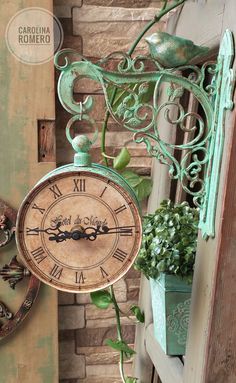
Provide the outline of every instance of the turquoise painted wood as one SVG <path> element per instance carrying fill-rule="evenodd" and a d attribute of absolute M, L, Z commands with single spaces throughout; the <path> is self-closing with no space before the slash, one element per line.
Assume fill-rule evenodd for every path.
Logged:
<path fill-rule="evenodd" d="M 156 280 L 150 279 L 153 315 L 154 327 L 154 333 L 156 338 L 166 354 L 169 355 L 184 355 L 185 351 L 189 318 L 191 294 L 192 285 L 188 284 L 180 277 L 172 275 L 161 274 L 160 278 Z"/>

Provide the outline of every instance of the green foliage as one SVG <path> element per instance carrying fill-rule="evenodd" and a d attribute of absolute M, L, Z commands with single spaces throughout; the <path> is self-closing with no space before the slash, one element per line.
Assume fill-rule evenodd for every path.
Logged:
<path fill-rule="evenodd" d="M 115 114 L 124 121 L 124 119 L 127 123 L 132 125 L 132 121 L 134 114 L 135 105 L 139 104 L 143 104 L 147 103 L 152 99 L 154 90 L 156 83 L 154 82 L 145 82 L 142 84 L 131 84 L 129 89 L 125 90 L 121 88 L 115 88 L 116 90 L 114 99 L 113 100 L 114 90 L 114 85 L 109 85 L 107 88 L 107 94 L 109 101 L 112 105 L 112 108 Z M 136 117 L 135 121 L 139 120 Z"/>
<path fill-rule="evenodd" d="M 136 354 L 136 352 L 128 346 L 126 342 L 122 340 L 116 340 L 114 341 L 110 339 L 106 339 L 105 343 L 112 348 L 121 352 L 125 352 L 124 353 L 126 357 L 126 358 L 130 359 L 132 356 L 132 355 Z"/>
<path fill-rule="evenodd" d="M 199 215 L 198 210 L 189 206 L 187 202 L 175 205 L 170 201 L 163 201 L 154 214 L 149 214 L 144 218 L 143 229 L 143 240 L 141 249 L 135 263 L 136 269 L 141 270 L 148 279 L 150 277 L 154 279 L 159 277 L 160 273 L 164 273 L 181 276 L 190 282 L 192 278 L 194 266 L 197 241 L 198 225 Z"/>
<path fill-rule="evenodd" d="M 127 377 L 125 380 L 125 383 L 137 383 L 138 381 L 138 379 L 136 378 L 131 377 Z"/>
<path fill-rule="evenodd" d="M 98 291 L 92 292 L 90 295 L 93 304 L 95 304 L 98 308 L 103 309 L 107 309 L 112 302 L 113 302 L 112 297 L 108 291 L 106 290 L 100 290 Z"/>
<path fill-rule="evenodd" d="M 142 312 L 139 307 L 135 305 L 133 305 L 130 309 L 130 311 L 134 314 L 136 318 L 140 323 L 144 323 L 145 322 L 145 318 L 143 310 Z"/>
<path fill-rule="evenodd" d="M 149 196 L 151 192 L 153 183 L 151 179 L 142 177 L 130 170 L 125 170 L 121 174 L 129 184 L 134 190 L 138 199 L 140 202 Z"/>
<path fill-rule="evenodd" d="M 117 157 L 114 158 L 113 163 L 113 168 L 117 170 L 122 170 L 129 164 L 131 157 L 129 152 L 127 148 L 125 147 L 123 147 Z"/>

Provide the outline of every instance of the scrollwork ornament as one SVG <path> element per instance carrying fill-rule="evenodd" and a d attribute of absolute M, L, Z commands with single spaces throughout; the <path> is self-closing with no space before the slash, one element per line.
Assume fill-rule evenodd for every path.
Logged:
<path fill-rule="evenodd" d="M 16 330 L 26 317 L 36 299 L 40 286 L 39 280 L 34 276 L 19 262 L 15 256 L 9 263 L 0 268 L 0 275 L 3 279 L 3 280 L 8 282 L 11 288 L 15 288 L 16 284 L 25 278 L 28 282 L 27 290 L 22 303 L 15 313 L 10 308 L 12 304 L 6 304 L 4 298 L 4 303 L 0 301 L 0 318 L 2 318 L 0 325 L 0 341 L 4 339 L 14 331 Z M 0 221 L 0 232 L 5 235 L 5 239 L 1 242 L 3 251 L 3 246 L 6 246 L 13 237 L 15 231 L 16 217 L 17 213 L 15 209 L 12 208 L 1 199 L 0 200 L 0 212 L 1 216 Z"/>
<path fill-rule="evenodd" d="M 66 65 L 59 67 L 61 73 L 59 81 L 58 92 L 62 105 L 72 114 L 84 113 L 73 98 L 72 90 L 76 79 L 81 77 L 87 77 L 99 83 L 103 91 L 108 114 L 122 127 L 134 133 L 134 140 L 138 143 L 144 143 L 149 154 L 168 166 L 170 176 L 180 182 L 185 191 L 193 197 L 193 201 L 202 211 L 199 226 L 202 230 L 205 238 L 209 235 L 214 236 L 214 221 L 220 165 L 223 148 L 223 139 L 217 149 L 216 130 L 219 137 L 224 135 L 223 128 L 225 110 L 233 108 L 232 95 L 235 84 L 231 68 L 234 52 L 232 32 L 226 30 L 220 49 L 219 57 L 216 62 L 210 61 L 203 64 L 201 68 L 196 65 L 186 64 L 171 68 L 164 68 L 154 55 L 148 56 L 140 55 L 133 58 L 130 54 L 122 52 L 115 52 L 96 63 L 92 63 L 83 59 L 72 62 L 66 61 Z M 170 142 L 160 136 L 159 124 L 163 117 L 177 138 L 185 136 L 182 144 Z M 194 110 L 188 110 L 186 103 L 187 96 L 199 105 L 200 114 Z M 163 101 L 163 89 L 167 89 L 166 99 L 160 105 L 160 94 Z M 148 101 L 144 97 L 146 89 L 152 90 Z M 58 68 L 59 52 L 54 63 Z M 188 125 L 188 120 L 195 121 L 192 127 Z M 209 190 L 211 186 L 213 191 L 209 199 Z M 208 208 L 210 199 L 212 204 L 213 209 Z M 113 88 L 112 97 L 109 93 Z"/>

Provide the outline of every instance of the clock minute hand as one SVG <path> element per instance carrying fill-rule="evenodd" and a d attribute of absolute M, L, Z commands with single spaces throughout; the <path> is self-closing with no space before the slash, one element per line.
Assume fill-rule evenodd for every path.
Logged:
<path fill-rule="evenodd" d="M 86 230 L 90 230 L 92 229 L 93 231 L 89 233 L 87 233 L 87 239 L 91 240 L 89 241 L 94 241 L 99 235 L 114 234 L 132 235 L 133 228 L 136 226 L 130 226 L 114 227 L 110 228 L 106 226 L 103 227 L 99 227 L 95 228 L 89 227 L 85 229 L 85 233 L 86 235 Z"/>

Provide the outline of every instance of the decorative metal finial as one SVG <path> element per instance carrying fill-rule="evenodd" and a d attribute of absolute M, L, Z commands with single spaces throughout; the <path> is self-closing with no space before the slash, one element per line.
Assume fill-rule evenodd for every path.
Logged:
<path fill-rule="evenodd" d="M 0 318 L 11 319 L 12 319 L 13 315 L 10 311 L 6 306 L 6 305 L 1 302 L 0 303 Z"/>
<path fill-rule="evenodd" d="M 30 271 L 17 261 L 17 257 L 15 255 L 10 262 L 11 263 L 7 264 L 0 269 L 0 275 L 4 281 L 8 281 L 12 289 L 15 289 L 16 284 L 21 281 L 24 277 L 29 276 L 31 275 Z"/>
<path fill-rule="evenodd" d="M 78 114 L 74 115 L 68 122 L 66 128 L 66 136 L 68 140 L 71 144 L 73 148 L 76 153 L 74 156 L 74 166 L 91 166 L 91 157 L 89 153 L 89 150 L 96 140 L 98 136 L 98 130 L 99 129 L 95 128 L 95 132 L 92 141 L 85 135 L 78 135 L 72 138 L 71 133 L 71 128 L 75 121 L 84 121 L 88 123 L 93 126 L 95 125 L 95 121 L 85 113 L 91 108 L 93 103 L 92 98 L 88 100 L 88 98 L 82 103 L 78 103 L 77 110 Z M 89 102 L 89 107 L 87 106 Z"/>

